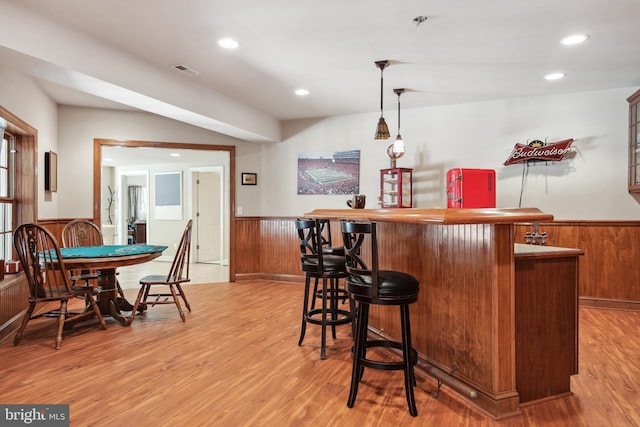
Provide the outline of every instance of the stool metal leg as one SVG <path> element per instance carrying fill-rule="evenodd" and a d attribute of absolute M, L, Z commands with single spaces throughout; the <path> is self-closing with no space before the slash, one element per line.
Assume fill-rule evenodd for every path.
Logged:
<path fill-rule="evenodd" d="M 302 319 L 301 328 L 301 332 L 298 344 L 300 346 L 303 342 L 306 330 L 306 323 L 308 312 L 309 289 L 310 285 L 310 277 L 307 275 L 305 279 L 305 290 L 303 306 Z"/>
<path fill-rule="evenodd" d="M 356 333 L 354 336 L 354 343 L 353 360 L 351 382 L 350 390 L 347 405 L 350 409 L 354 406 L 360 381 L 364 372 L 364 368 L 361 363 L 362 359 L 364 359 L 366 355 L 366 345 L 368 324 L 367 320 L 368 314 L 368 304 L 360 302 L 357 307 Z"/>
<path fill-rule="evenodd" d="M 326 344 L 326 337 L 327 315 L 327 279 L 323 277 L 322 304 L 322 309 L 321 332 L 321 360 L 324 360 L 326 357 L 326 350 L 325 352 Z"/>
<path fill-rule="evenodd" d="M 334 322 L 332 322 L 332 338 L 336 340 L 336 327 L 335 320 L 339 319 L 338 318 L 338 312 L 337 314 L 338 306 L 338 279 L 332 278 L 330 281 L 330 302 L 331 318 Z"/>
<path fill-rule="evenodd" d="M 311 306 L 310 310 L 314 310 L 315 308 L 316 298 L 318 295 L 318 291 L 319 279 L 317 276 L 314 281 L 314 288 L 312 293 L 313 297 L 311 301 Z"/>
<path fill-rule="evenodd" d="M 358 382 L 362 379 L 364 372 L 364 364 L 361 362 L 366 359 L 366 357 L 368 346 L 368 329 L 369 311 L 370 305 L 366 303 L 361 306 L 362 313 L 363 312 L 361 320 L 362 324 L 361 335 L 361 340 L 360 355 L 358 375 Z"/>
<path fill-rule="evenodd" d="M 414 367 L 412 357 L 412 347 L 410 326 L 409 307 L 408 305 L 401 305 L 400 309 L 401 313 L 402 345 L 404 367 L 405 387 L 406 396 L 410 414 L 415 417 L 417 413 L 416 405 L 414 395 L 414 390 L 415 378 Z"/>
<path fill-rule="evenodd" d="M 357 322 L 357 318 L 355 300 L 349 296 L 349 303 L 350 311 L 352 318 L 351 327 L 352 325 L 352 337 L 354 341 L 355 342 L 357 330 L 356 326 Z"/>

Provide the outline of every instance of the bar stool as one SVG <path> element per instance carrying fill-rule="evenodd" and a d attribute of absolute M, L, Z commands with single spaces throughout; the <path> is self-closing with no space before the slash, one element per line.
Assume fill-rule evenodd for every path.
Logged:
<path fill-rule="evenodd" d="M 413 388 L 415 384 L 414 366 L 417 362 L 417 351 L 412 347 L 410 326 L 409 305 L 417 301 L 419 286 L 419 282 L 415 277 L 403 272 L 378 269 L 378 252 L 375 222 L 356 222 L 341 220 L 341 227 L 346 255 L 346 290 L 357 305 L 356 331 L 350 391 L 347 404 L 350 408 L 354 406 L 359 384 L 364 372 L 365 367 L 384 370 L 403 370 L 406 396 L 410 414 L 415 417 L 417 413 Z M 369 308 L 371 304 L 382 305 L 395 305 L 400 307 L 401 331 L 402 341 L 378 340 L 367 339 Z M 394 348 L 402 351 L 402 361 L 380 361 L 367 358 L 367 350 L 374 347 Z M 370 263 L 369 268 L 364 260 Z"/>
<path fill-rule="evenodd" d="M 300 249 L 301 269 L 305 274 L 305 289 L 300 337 L 298 345 L 302 345 L 305 336 L 307 323 L 321 325 L 321 352 L 320 357 L 324 360 L 326 356 L 326 329 L 328 325 L 332 327 L 332 337 L 336 339 L 336 325 L 351 323 L 353 328 L 353 301 L 349 299 L 350 311 L 338 308 L 340 295 L 344 295 L 344 289 L 339 289 L 339 280 L 346 277 L 345 257 L 340 255 L 332 255 L 323 253 L 320 235 L 320 221 L 313 218 L 296 219 L 296 227 L 300 242 Z M 322 308 L 315 309 L 315 300 L 319 294 L 322 301 Z M 314 292 L 310 291 L 312 277 L 314 281 Z M 318 290 L 318 282 L 321 278 L 322 282 L 322 290 Z"/>

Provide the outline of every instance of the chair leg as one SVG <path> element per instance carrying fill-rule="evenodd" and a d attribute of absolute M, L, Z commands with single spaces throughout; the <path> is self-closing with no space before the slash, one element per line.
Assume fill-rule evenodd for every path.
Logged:
<path fill-rule="evenodd" d="M 90 291 L 86 293 L 86 299 L 96 315 L 102 328 L 102 329 L 106 330 L 107 326 L 105 321 L 95 300 L 91 294 L 91 291 Z"/>
<path fill-rule="evenodd" d="M 178 294 L 176 292 L 174 285 L 169 285 L 170 290 L 174 300 L 174 302 L 179 312 L 181 318 L 183 322 L 186 322 L 186 318 L 178 298 Z"/>
<path fill-rule="evenodd" d="M 146 285 L 141 285 L 140 289 L 139 291 L 130 316 L 127 322 L 127 325 L 131 325 L 134 319 L 139 306 L 141 302 L 146 303 L 146 296 L 143 301 L 143 296 L 149 292 L 148 288 L 150 288 L 150 286 Z"/>
<path fill-rule="evenodd" d="M 405 384 L 406 396 L 410 413 L 413 417 L 417 416 L 417 412 L 414 394 L 415 375 L 412 354 L 412 348 L 410 324 L 409 310 L 409 306 L 405 304 L 400 306 L 401 316 L 402 344 Z"/>
<path fill-rule="evenodd" d="M 142 299 L 142 303 L 147 304 L 148 304 L 148 299 L 151 289 L 151 285 L 147 285 L 145 289 L 144 295 Z M 158 297 L 157 296 L 156 301 L 152 301 L 151 305 L 152 307 L 156 304 L 154 303 L 160 298 Z"/>
<path fill-rule="evenodd" d="M 29 304 L 27 311 L 24 316 L 22 320 L 21 325 L 16 334 L 14 338 L 14 346 L 18 344 L 22 337 L 27 324 L 31 318 L 35 308 L 36 304 L 33 300 Z"/>
<path fill-rule="evenodd" d="M 67 313 L 67 306 L 68 300 L 62 300 L 61 302 L 58 323 L 57 333 L 55 341 L 55 348 L 56 350 L 60 349 L 61 344 L 62 340 L 62 334 L 65 320 Z"/>
<path fill-rule="evenodd" d="M 176 287 L 185 304 L 186 308 L 191 312 L 191 307 L 182 288 L 183 287 L 179 284 L 175 284 Z"/>
<path fill-rule="evenodd" d="M 303 305 L 302 316 L 301 328 L 301 332 L 298 344 L 299 346 L 302 345 L 303 340 L 306 332 L 306 322 L 308 314 L 308 305 L 310 281 L 310 277 L 306 275 L 305 282 L 305 289 Z M 315 293 L 313 297 L 315 299 Z"/>

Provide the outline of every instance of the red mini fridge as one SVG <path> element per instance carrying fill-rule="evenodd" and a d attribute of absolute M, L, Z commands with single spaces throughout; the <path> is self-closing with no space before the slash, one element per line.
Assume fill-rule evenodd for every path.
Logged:
<path fill-rule="evenodd" d="M 454 168 L 449 170 L 446 175 L 447 185 L 447 208 L 495 208 L 496 204 L 495 181 L 495 170 L 483 169 Z"/>

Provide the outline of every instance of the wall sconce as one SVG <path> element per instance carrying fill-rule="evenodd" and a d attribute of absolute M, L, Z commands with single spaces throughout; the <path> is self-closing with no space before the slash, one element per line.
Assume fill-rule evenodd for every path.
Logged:
<path fill-rule="evenodd" d="M 396 139 L 393 145 L 393 153 L 398 154 L 405 152 L 404 143 L 400 133 L 400 95 L 405 92 L 405 88 L 394 89 L 394 91 L 398 97 L 398 131 Z"/>
<path fill-rule="evenodd" d="M 390 138 L 390 133 L 387 125 L 385 120 L 383 116 L 383 74 L 384 68 L 388 66 L 390 61 L 385 60 L 383 61 L 376 61 L 375 63 L 377 67 L 381 70 L 380 97 L 380 102 L 381 116 L 379 119 L 375 136 L 374 140 L 385 140 Z"/>

